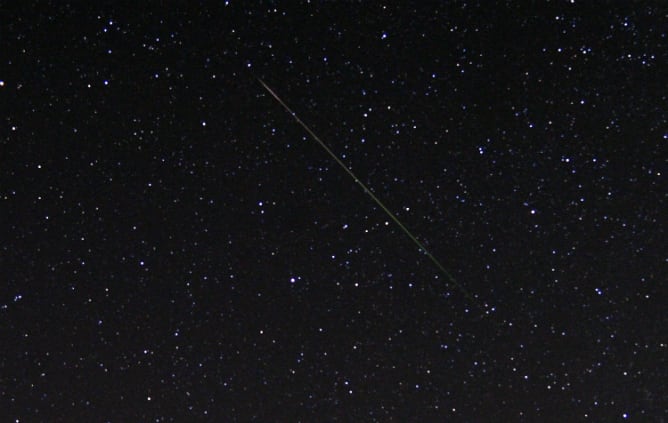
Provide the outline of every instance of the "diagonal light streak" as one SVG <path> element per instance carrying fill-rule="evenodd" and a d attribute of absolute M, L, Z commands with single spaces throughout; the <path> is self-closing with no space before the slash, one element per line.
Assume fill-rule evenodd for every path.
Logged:
<path fill-rule="evenodd" d="M 338 157 L 310 128 L 304 121 L 302 121 L 292 109 L 260 78 L 257 78 L 260 83 L 269 93 L 307 132 L 365 192 L 413 242 L 417 246 L 421 252 L 425 254 L 445 276 L 449 282 L 453 285 L 470 301 L 482 309 L 486 314 L 487 311 L 473 295 L 448 272 L 438 259 L 430 253 L 427 249 L 398 218 L 393 212 L 386 207 L 383 203 Z"/>

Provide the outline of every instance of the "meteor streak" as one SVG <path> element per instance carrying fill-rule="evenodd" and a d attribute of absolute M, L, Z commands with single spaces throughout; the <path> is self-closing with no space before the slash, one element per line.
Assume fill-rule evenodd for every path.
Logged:
<path fill-rule="evenodd" d="M 292 109 L 260 78 L 257 78 L 259 82 L 266 90 L 306 131 L 336 162 L 363 190 L 413 242 L 419 249 L 424 254 L 431 260 L 452 285 L 454 285 L 467 299 L 487 313 L 486 309 L 476 300 L 474 296 L 447 271 L 437 258 L 430 253 L 427 249 L 406 227 L 398 218 L 395 214 L 386 207 L 382 202 L 330 149 L 310 128 L 306 123 L 302 121 Z"/>

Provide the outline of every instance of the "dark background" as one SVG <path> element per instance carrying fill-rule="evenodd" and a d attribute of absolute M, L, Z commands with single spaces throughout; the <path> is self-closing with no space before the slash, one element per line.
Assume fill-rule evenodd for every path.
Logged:
<path fill-rule="evenodd" d="M 665 299 L 666 270 L 667 16 L 664 2 L 551 2 L 519 7 L 519 2 L 442 2 L 440 6 L 412 8 L 348 2 L 237 2 L 187 6 L 169 3 L 154 8 L 38 3 L 32 6 L 3 6 L 0 38 L 2 129 L 0 152 L 0 408 L 3 421 L 147 422 L 152 421 L 664 421 L 668 418 L 668 338 Z M 400 218 L 477 301 L 468 300 L 257 82 L 261 77 Z"/>

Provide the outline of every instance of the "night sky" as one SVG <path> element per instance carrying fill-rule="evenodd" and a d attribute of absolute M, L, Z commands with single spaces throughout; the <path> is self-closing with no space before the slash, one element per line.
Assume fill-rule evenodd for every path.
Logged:
<path fill-rule="evenodd" d="M 133 7 L 86 5 L 3 6 L 0 28 L 0 242 L 0 420 L 10 422 L 146 422 L 231 421 L 339 422 L 668 421 L 668 357 L 666 187 L 668 148 L 668 12 L 663 2 L 540 2 L 541 6 L 459 1 L 418 8 L 386 6 L 373 2 L 221 2 L 211 6 Z M 259 83 L 258 77 L 274 90 L 430 251 L 456 280 L 454 284 Z"/>

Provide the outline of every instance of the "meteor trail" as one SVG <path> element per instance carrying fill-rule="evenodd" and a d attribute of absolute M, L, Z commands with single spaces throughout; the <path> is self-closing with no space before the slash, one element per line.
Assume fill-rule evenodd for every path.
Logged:
<path fill-rule="evenodd" d="M 487 314 L 486 310 L 464 286 L 457 282 L 450 272 L 448 272 L 438 259 L 431 254 L 426 248 L 382 202 L 374 194 L 329 148 L 310 128 L 307 124 L 303 122 L 291 108 L 261 79 L 257 78 L 260 83 L 267 91 L 308 133 L 338 164 L 364 191 L 399 227 L 413 242 L 436 266 L 446 277 L 449 282 L 457 288 L 470 301 L 479 307 Z"/>

